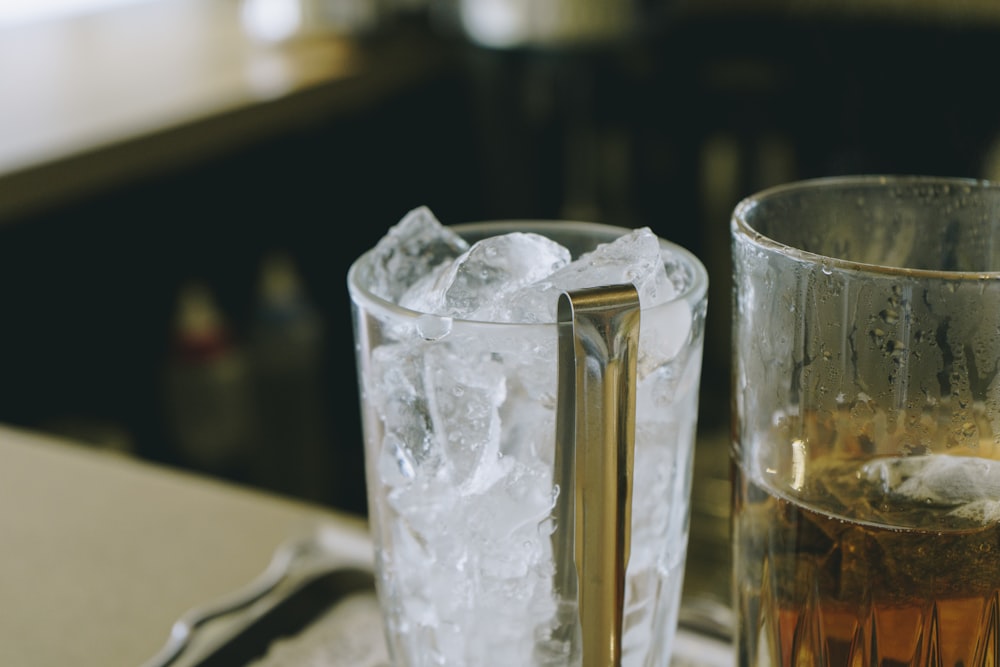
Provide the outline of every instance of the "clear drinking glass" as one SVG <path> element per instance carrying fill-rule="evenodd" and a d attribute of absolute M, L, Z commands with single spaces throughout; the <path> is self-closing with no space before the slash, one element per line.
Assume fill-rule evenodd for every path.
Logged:
<path fill-rule="evenodd" d="M 563 587 L 555 580 L 566 564 L 555 562 L 560 535 L 571 528 L 556 521 L 557 500 L 571 498 L 558 484 L 557 410 L 559 395 L 558 323 L 518 324 L 455 320 L 407 310 L 371 294 L 372 252 L 368 252 L 349 269 L 348 281 L 353 305 L 371 526 L 376 550 L 377 580 L 389 647 L 395 666 L 580 665 L 580 630 L 575 589 Z M 704 266 L 686 250 L 662 240 L 660 251 L 677 296 L 662 305 L 642 310 L 636 363 L 634 457 L 630 556 L 625 581 L 622 665 L 668 665 L 683 579 L 707 282 Z M 514 231 L 540 233 L 566 246 L 575 257 L 631 230 L 589 223 L 521 221 L 453 226 L 468 241 Z"/>
<path fill-rule="evenodd" d="M 789 184 L 754 195 L 737 205 L 732 222 L 734 293 L 733 555 L 739 665 L 938 665 L 967 667 L 997 664 L 1000 633 L 1000 233 L 1000 186 L 980 181 L 941 178 L 864 176 L 823 179 Z"/>

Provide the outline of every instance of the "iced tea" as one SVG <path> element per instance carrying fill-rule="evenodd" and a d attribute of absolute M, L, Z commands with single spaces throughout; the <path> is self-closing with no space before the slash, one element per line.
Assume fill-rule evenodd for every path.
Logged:
<path fill-rule="evenodd" d="M 734 464 L 735 587 L 742 624 L 739 665 L 939 665 L 967 667 L 998 664 L 1000 650 L 1000 462 L 975 456 L 915 452 L 905 456 L 855 457 L 837 446 L 807 457 L 804 444 L 791 441 L 781 449 L 792 453 L 788 466 L 779 464 L 764 445 L 752 470 Z"/>
<path fill-rule="evenodd" d="M 781 185 L 745 198 L 733 213 L 733 488 L 734 590 L 740 665 L 928 666 L 969 667 L 1000 664 L 1000 326 L 1000 183 L 915 176 L 860 175 L 817 179 Z"/>

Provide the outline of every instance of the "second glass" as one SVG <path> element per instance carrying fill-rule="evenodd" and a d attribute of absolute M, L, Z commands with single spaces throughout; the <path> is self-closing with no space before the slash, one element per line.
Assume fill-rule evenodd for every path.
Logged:
<path fill-rule="evenodd" d="M 738 205 L 732 223 L 734 273 L 734 596 L 738 618 L 738 665 L 902 665 L 968 667 L 997 664 L 1000 641 L 1000 209 L 1000 186 L 975 181 L 929 178 L 845 177 L 789 184 L 754 196 Z"/>

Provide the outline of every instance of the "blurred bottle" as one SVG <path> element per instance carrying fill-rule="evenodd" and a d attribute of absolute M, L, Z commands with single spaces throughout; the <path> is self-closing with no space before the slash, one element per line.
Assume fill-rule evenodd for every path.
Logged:
<path fill-rule="evenodd" d="M 167 420 L 174 448 L 181 464 L 203 471 L 243 480 L 253 457 L 253 440 L 254 430 L 248 368 L 241 350 L 235 345 L 226 322 L 207 286 L 196 281 L 182 286 L 177 303 L 171 353 L 166 371 L 165 402 Z"/>
<path fill-rule="evenodd" d="M 264 259 L 261 268 L 256 314 L 250 329 L 249 340 L 260 442 L 259 458 L 255 467 L 260 485 L 280 492 L 319 502 L 327 502 L 334 491 L 333 459 L 330 449 L 324 374 L 324 326 L 318 311 L 307 297 L 297 268 L 287 253 L 275 252 Z"/>

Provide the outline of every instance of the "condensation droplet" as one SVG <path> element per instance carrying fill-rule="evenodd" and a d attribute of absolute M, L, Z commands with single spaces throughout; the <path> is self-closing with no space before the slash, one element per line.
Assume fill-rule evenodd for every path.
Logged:
<path fill-rule="evenodd" d="M 453 321 L 452 318 L 432 315 L 422 315 L 417 320 L 416 324 L 417 330 L 421 337 L 429 341 L 439 340 L 449 334 L 452 328 Z"/>
<path fill-rule="evenodd" d="M 408 480 L 413 480 L 416 475 L 414 464 L 405 448 L 397 443 L 393 445 L 393 454 L 398 470 L 402 477 Z"/>

